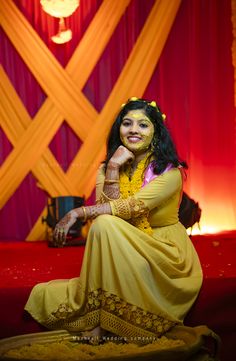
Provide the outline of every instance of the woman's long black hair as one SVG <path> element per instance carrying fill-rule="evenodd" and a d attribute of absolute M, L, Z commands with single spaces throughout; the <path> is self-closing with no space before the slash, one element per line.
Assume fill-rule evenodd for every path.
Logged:
<path fill-rule="evenodd" d="M 132 97 L 123 107 L 117 116 L 109 134 L 107 144 L 107 153 L 105 161 L 105 165 L 106 167 L 110 159 L 119 146 L 122 145 L 120 137 L 120 128 L 122 120 L 129 111 L 138 109 L 143 110 L 146 115 L 152 122 L 154 126 L 154 134 L 152 142 L 153 155 L 155 160 L 154 173 L 159 174 L 163 172 L 166 168 L 168 164 L 172 164 L 174 167 L 183 166 L 184 168 L 188 168 L 186 162 L 180 160 L 177 154 L 175 146 L 168 130 L 164 124 L 163 115 L 159 107 L 154 105 L 149 105 L 152 103 L 149 101 L 144 99 L 140 99 L 132 100 Z"/>

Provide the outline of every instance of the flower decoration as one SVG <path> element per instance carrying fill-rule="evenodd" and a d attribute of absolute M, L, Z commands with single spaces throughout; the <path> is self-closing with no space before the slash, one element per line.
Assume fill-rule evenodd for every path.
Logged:
<path fill-rule="evenodd" d="M 151 106 L 157 108 L 157 105 L 155 101 L 152 101 L 148 104 Z"/>
<path fill-rule="evenodd" d="M 162 118 L 164 122 L 166 119 L 166 114 L 162 113 Z"/>

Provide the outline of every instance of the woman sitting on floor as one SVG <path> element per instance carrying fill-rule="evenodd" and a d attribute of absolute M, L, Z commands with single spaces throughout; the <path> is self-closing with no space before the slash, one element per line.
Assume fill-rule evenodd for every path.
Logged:
<path fill-rule="evenodd" d="M 202 282 L 202 272 L 198 257 L 183 225 L 179 222 L 178 212 L 182 191 L 182 172 L 186 164 L 178 159 L 174 144 L 164 123 L 164 116 L 154 101 L 150 102 L 143 99 L 131 98 L 121 109 L 112 127 L 109 138 L 106 160 L 99 168 L 96 187 L 96 205 L 72 209 L 57 225 L 54 232 L 55 242 L 64 243 L 69 229 L 78 218 L 82 220 L 93 219 L 88 235 L 80 277 L 67 280 L 57 280 L 36 285 L 33 289 L 25 308 L 37 321 L 50 329 L 66 329 L 73 332 L 88 331 L 91 336 L 101 336 L 107 331 L 133 341 L 141 337 L 151 340 L 162 335 L 174 326 L 183 322 L 184 317 L 191 307 L 197 296 Z"/>

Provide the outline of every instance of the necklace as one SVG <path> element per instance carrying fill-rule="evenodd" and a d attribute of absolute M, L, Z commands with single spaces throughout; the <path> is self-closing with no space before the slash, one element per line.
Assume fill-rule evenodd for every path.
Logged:
<path fill-rule="evenodd" d="M 148 164 L 148 161 L 152 153 L 149 152 L 138 164 L 131 178 L 130 176 L 131 172 L 131 166 L 130 166 L 123 170 L 120 174 L 120 192 L 123 199 L 125 199 L 133 195 L 139 191 L 142 186 L 144 175 L 145 170 Z M 143 214 L 130 220 L 129 222 L 146 233 L 152 234 L 152 229 L 148 221 L 148 212 Z"/>

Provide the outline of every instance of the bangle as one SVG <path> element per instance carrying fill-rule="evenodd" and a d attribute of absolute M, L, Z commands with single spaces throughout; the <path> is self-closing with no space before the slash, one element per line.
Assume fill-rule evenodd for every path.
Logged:
<path fill-rule="evenodd" d="M 104 183 L 108 184 L 119 183 L 119 180 L 112 179 L 114 180 L 110 179 L 105 179 Z"/>
<path fill-rule="evenodd" d="M 83 221 L 85 222 L 87 219 L 87 213 L 85 207 L 81 206 L 83 207 L 81 207 L 83 212 L 84 217 Z"/>

